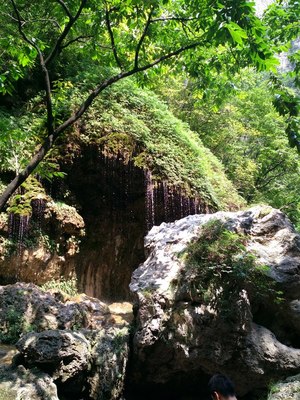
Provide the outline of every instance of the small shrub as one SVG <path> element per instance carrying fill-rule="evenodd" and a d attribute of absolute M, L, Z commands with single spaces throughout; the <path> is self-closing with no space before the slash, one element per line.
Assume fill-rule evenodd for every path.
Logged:
<path fill-rule="evenodd" d="M 6 344 L 15 344 L 20 338 L 21 334 L 36 331 L 36 326 L 28 321 L 24 317 L 23 312 L 12 306 L 7 310 L 6 315 L 5 322 L 4 326 L 2 326 L 0 334 L 0 342 Z"/>
<path fill-rule="evenodd" d="M 188 271 L 193 278 L 190 284 L 193 290 L 197 292 L 203 302 L 209 304 L 223 313 L 230 313 L 232 309 L 232 305 L 237 297 L 243 289 L 254 289 L 256 296 L 264 297 L 275 293 L 277 301 L 279 292 L 275 292 L 273 284 L 268 276 L 269 267 L 258 264 L 255 256 L 246 249 L 247 236 L 243 235 L 228 230 L 223 222 L 217 220 L 213 220 L 202 227 L 201 233 L 199 238 L 195 243 L 191 244 L 184 254 Z"/>
<path fill-rule="evenodd" d="M 70 296 L 75 296 L 79 294 L 77 287 L 78 283 L 77 282 L 77 278 L 73 277 L 67 279 L 62 277 L 59 280 L 53 279 L 49 281 L 42 285 L 41 284 L 41 289 L 45 291 L 51 291 L 49 290 L 57 291 L 61 292 Z"/>

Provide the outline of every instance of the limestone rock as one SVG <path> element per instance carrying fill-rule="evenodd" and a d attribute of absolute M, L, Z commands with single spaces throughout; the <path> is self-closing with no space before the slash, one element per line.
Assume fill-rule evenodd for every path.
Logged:
<path fill-rule="evenodd" d="M 271 392 L 268 397 L 268 400 L 299 400 L 300 398 L 300 375 L 295 376 L 287 378 L 285 381 L 279 383 L 272 387 Z"/>
<path fill-rule="evenodd" d="M 53 382 L 53 379 L 48 375 L 42 372 L 35 370 L 34 372 L 26 369 L 22 366 L 16 368 L 4 367 L 0 367 L 0 399 L 7 400 L 21 400 L 25 399 L 36 400 L 59 400 L 56 386 Z"/>
<path fill-rule="evenodd" d="M 50 330 L 39 333 L 30 333 L 22 337 L 17 344 L 17 347 L 20 352 L 21 356 L 26 367 L 31 368 L 37 368 L 47 373 L 52 377 L 62 393 L 70 395 L 81 394 L 85 389 L 86 376 L 89 364 L 90 348 L 89 343 L 82 334 L 69 331 Z"/>
<path fill-rule="evenodd" d="M 123 328 L 111 327 L 93 334 L 89 339 L 92 346 L 91 355 L 91 369 L 88 376 L 89 390 L 89 395 L 92 400 L 118 400 L 122 394 L 124 389 L 125 375 L 129 353 L 129 331 L 128 326 L 124 326 Z"/>
<path fill-rule="evenodd" d="M 111 319 L 109 309 L 107 305 L 97 299 L 91 298 L 85 295 L 80 295 L 76 297 L 65 297 L 59 293 L 52 293 L 43 291 L 38 287 L 32 284 L 17 283 L 13 285 L 0 286 L 0 341 L 8 343 L 16 342 L 21 334 L 33 331 L 37 332 L 49 329 L 76 329 L 81 328 L 96 329 L 100 328 Z"/>
<path fill-rule="evenodd" d="M 70 206 L 66 204 L 58 204 L 54 202 L 48 202 L 46 210 L 46 218 L 56 221 L 57 227 L 60 232 L 71 235 L 78 235 L 82 229 L 84 229 L 85 225 L 84 220 L 74 207 Z"/>
<path fill-rule="evenodd" d="M 17 343 L 17 347 L 23 357 L 25 363 L 29 368 L 34 366 L 46 372 L 50 372 L 54 379 L 63 382 L 75 377 L 87 370 L 89 358 L 89 344 L 85 337 L 78 332 L 54 330 L 50 330 L 38 333 L 29 333 L 23 336 Z"/>
<path fill-rule="evenodd" d="M 212 214 L 189 216 L 173 223 L 165 223 L 152 228 L 145 240 L 148 257 L 146 261 L 134 272 L 130 287 L 136 298 L 136 328 L 133 340 L 133 366 L 132 383 L 142 382 L 146 386 L 168 384 L 172 386 L 184 387 L 202 385 L 200 377 L 207 377 L 218 371 L 228 374 L 235 382 L 239 393 L 243 395 L 254 389 L 265 387 L 270 381 L 300 371 L 299 313 L 300 289 L 300 238 L 285 215 L 278 210 L 258 206 L 246 211 L 234 212 L 220 212 Z M 221 220 L 230 231 L 246 234 L 246 249 L 256 256 L 257 263 L 269 266 L 269 280 L 275 282 L 277 290 L 282 290 L 284 301 L 279 304 L 275 302 L 277 296 L 261 299 L 257 296 L 256 289 L 246 287 L 230 299 L 230 317 L 225 318 L 216 308 L 193 294 L 201 273 L 187 271 L 184 257 L 180 256 L 190 244 L 198 239 L 203 225 L 212 220 Z M 216 291 L 213 296 L 219 296 Z"/>

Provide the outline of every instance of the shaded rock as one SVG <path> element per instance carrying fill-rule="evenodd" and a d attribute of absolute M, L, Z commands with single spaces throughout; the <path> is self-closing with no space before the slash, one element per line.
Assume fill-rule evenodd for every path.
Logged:
<path fill-rule="evenodd" d="M 77 329 L 82 328 L 95 329 L 99 329 L 111 320 L 110 312 L 107 305 L 97 299 L 91 298 L 85 295 L 81 295 L 74 297 L 63 296 L 60 292 L 55 293 L 45 292 L 38 287 L 32 284 L 17 283 L 13 285 L 0 286 L 0 340 L 5 343 L 12 343 L 16 342 L 21 334 L 33 331 L 37 332 L 49 329 Z"/>
<path fill-rule="evenodd" d="M 25 369 L 22 365 L 14 369 L 7 367 L 0 367 L 0 400 L 21 400 L 25 399 L 36 400 L 59 400 L 56 386 L 53 382 L 53 379 L 48 375 L 38 370 L 32 371 Z"/>
<path fill-rule="evenodd" d="M 16 279 L 27 282 L 42 284 L 52 279 L 58 279 L 62 276 L 66 277 L 75 274 L 74 258 L 78 254 L 81 238 L 85 233 L 84 229 L 85 225 L 83 219 L 75 208 L 62 203 L 56 203 L 45 195 L 44 190 L 40 187 L 44 194 L 39 194 L 29 201 L 26 215 L 19 214 L 16 210 L 8 215 L 4 213 L 0 214 L 0 277 L 1 283 L 14 283 Z"/>
<path fill-rule="evenodd" d="M 120 399 L 124 389 L 125 376 L 129 352 L 129 330 L 126 326 L 122 328 L 110 328 L 94 333 L 89 339 L 92 346 L 91 355 L 91 370 L 89 373 L 88 381 L 89 387 L 89 396 L 94 400 L 115 400 Z"/>
<path fill-rule="evenodd" d="M 50 330 L 38 333 L 30 333 L 23 336 L 17 343 L 17 347 L 23 357 L 25 364 L 29 367 L 37 367 L 45 372 L 49 372 L 54 379 L 63 382 L 75 377 L 87 370 L 89 358 L 89 344 L 85 337 L 78 332 L 53 330 Z"/>
<path fill-rule="evenodd" d="M 56 226 L 59 232 L 66 234 L 73 235 L 80 235 L 85 226 L 84 220 L 74 207 L 61 203 L 56 203 L 52 201 L 47 203 L 45 218 L 56 222 Z"/>
<path fill-rule="evenodd" d="M 89 355 L 90 348 L 89 343 L 82 334 L 69 331 L 57 331 L 52 330 L 39 333 L 30 333 L 22 337 L 16 345 L 22 357 L 25 366 L 31 368 L 36 367 L 44 372 L 48 373 L 54 380 L 61 392 L 65 394 L 79 394 L 84 392 L 87 372 L 89 364 Z"/>
<path fill-rule="evenodd" d="M 299 400 L 300 398 L 300 375 L 295 375 L 297 376 L 290 377 L 285 380 L 282 382 L 278 383 L 272 387 L 271 391 L 268 397 L 268 400 Z"/>
<path fill-rule="evenodd" d="M 132 383 L 146 387 L 167 385 L 183 391 L 193 383 L 197 392 L 201 387 L 201 377 L 205 378 L 219 371 L 228 374 L 235 382 L 239 393 L 243 395 L 256 388 L 263 388 L 272 380 L 300 371 L 299 312 L 298 302 L 300 298 L 300 238 L 285 215 L 279 211 L 268 207 L 255 207 L 249 210 L 235 213 L 227 212 L 220 212 L 213 214 L 189 216 L 178 221 L 152 228 L 145 240 L 148 257 L 146 261 L 134 272 L 130 286 L 136 297 L 136 328 L 133 340 Z M 269 279 L 276 287 L 268 297 L 259 298 L 256 287 L 247 286 L 231 294 L 226 304 L 231 308 L 226 316 L 212 301 L 222 294 L 223 288 L 215 288 L 210 301 L 204 301 L 204 297 L 195 290 L 199 285 L 201 277 L 201 269 L 206 268 L 205 264 L 196 269 L 187 269 L 185 257 L 181 256 L 187 248 L 199 238 L 203 226 L 211 220 L 220 220 L 228 230 L 245 235 L 245 244 L 247 251 L 255 255 L 257 264 L 269 266 Z M 282 290 L 285 301 L 277 305 L 276 290 Z"/>

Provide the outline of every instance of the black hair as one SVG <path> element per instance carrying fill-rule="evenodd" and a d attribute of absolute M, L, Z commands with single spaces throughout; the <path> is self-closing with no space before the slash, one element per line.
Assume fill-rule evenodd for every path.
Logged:
<path fill-rule="evenodd" d="M 229 378 L 224 375 L 220 374 L 215 374 L 210 380 L 208 384 L 209 392 L 211 396 L 215 392 L 216 392 L 226 397 L 231 396 L 235 396 L 235 391 L 234 386 L 232 382 Z"/>

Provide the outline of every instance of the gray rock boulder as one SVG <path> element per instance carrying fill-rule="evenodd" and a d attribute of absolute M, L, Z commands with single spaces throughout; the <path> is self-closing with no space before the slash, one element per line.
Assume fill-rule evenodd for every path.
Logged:
<path fill-rule="evenodd" d="M 109 327 L 104 330 L 92 333 L 89 337 L 92 349 L 91 350 L 91 368 L 88 375 L 89 393 L 90 398 L 94 400 L 119 400 L 123 392 L 126 373 L 127 364 L 129 353 L 129 330 L 127 325 L 122 327 Z"/>
<path fill-rule="evenodd" d="M 228 374 L 235 382 L 239 393 L 243 395 L 254 389 L 266 387 L 270 381 L 300 371 L 299 311 L 300 293 L 300 238 L 285 215 L 278 210 L 258 206 L 246 211 L 234 212 L 220 212 L 213 214 L 189 216 L 173 223 L 164 223 L 150 231 L 145 240 L 148 257 L 146 261 L 134 272 L 130 287 L 136 298 L 136 328 L 133 340 L 133 366 L 132 381 L 134 385 L 142 381 L 146 387 L 153 385 L 168 385 L 180 388 L 201 385 L 211 375 L 219 371 Z M 226 304 L 228 315 L 220 311 L 220 302 L 217 307 L 215 300 L 225 293 L 224 286 L 214 287 L 209 283 L 199 291 L 199 283 L 207 266 L 203 264 L 193 269 L 187 267 L 186 259 L 183 255 L 191 245 L 199 239 L 204 226 L 213 220 L 221 221 L 228 230 L 245 236 L 245 251 L 254 256 L 256 265 L 269 265 L 267 281 L 273 289 L 266 295 L 260 297 L 260 286 L 246 284 L 236 291 L 233 286 Z M 210 297 L 210 301 L 204 301 L 207 292 Z M 226 273 L 226 261 L 222 268 Z M 280 302 L 278 297 L 284 297 Z"/>
<path fill-rule="evenodd" d="M 0 367 L 0 399 L 7 400 L 21 400 L 25 399 L 36 400 L 59 400 L 56 386 L 53 382 L 53 379 L 48 375 L 40 371 L 35 370 L 34 372 L 26 369 L 22 366 L 16 368 Z"/>
<path fill-rule="evenodd" d="M 37 332 L 45 330 L 62 329 L 70 329 L 75 330 L 79 328 L 98 329 L 110 321 L 111 315 L 108 306 L 100 300 L 83 295 L 79 295 L 75 297 L 65 296 L 59 292 L 55 293 L 42 291 L 37 285 L 22 283 L 17 283 L 12 285 L 0 286 L 0 342 L 9 343 L 16 343 L 22 333 L 27 333 L 33 331 Z"/>
<path fill-rule="evenodd" d="M 285 380 L 284 381 L 272 386 L 270 393 L 268 397 L 268 400 L 300 400 L 300 375 L 295 375 L 297 376 L 290 377 Z"/>
<path fill-rule="evenodd" d="M 60 387 L 62 387 L 64 392 L 73 393 L 79 393 L 83 392 L 85 379 L 89 365 L 90 349 L 89 343 L 85 337 L 79 332 L 52 330 L 36 333 L 30 333 L 22 337 L 17 343 L 17 347 L 21 354 L 25 366 L 29 368 L 35 367 L 44 372 L 48 373 Z"/>

